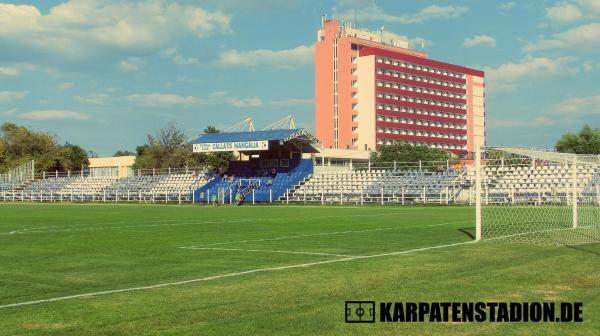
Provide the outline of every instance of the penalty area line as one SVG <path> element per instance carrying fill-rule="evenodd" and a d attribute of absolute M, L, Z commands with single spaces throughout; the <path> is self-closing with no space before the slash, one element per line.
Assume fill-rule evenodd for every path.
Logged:
<path fill-rule="evenodd" d="M 324 232 L 304 234 L 295 235 L 278 237 L 264 238 L 252 239 L 233 241 L 211 243 L 188 246 L 183 246 L 178 248 L 189 248 L 208 247 L 220 245 L 226 245 L 243 243 L 256 242 L 275 241 L 289 239 L 301 238 L 318 236 L 337 235 L 343 234 L 362 233 L 383 231 L 408 229 L 433 227 L 457 224 L 460 224 L 464 222 L 444 222 L 446 223 L 441 223 L 425 225 L 409 226 L 402 226 L 381 228 L 358 230 L 353 230 L 329 232 Z"/>
<path fill-rule="evenodd" d="M 250 249 L 223 248 L 205 247 L 180 247 L 181 249 L 202 250 L 230 251 L 251 252 L 277 253 L 292 254 L 320 255 L 325 256 L 351 257 L 358 257 L 358 256 L 338 254 L 328 253 L 309 252 L 299 251 L 272 250 Z"/>
<path fill-rule="evenodd" d="M 243 219 L 221 220 L 215 220 L 201 221 L 188 219 L 173 223 L 162 223 L 167 222 L 180 221 L 178 220 L 170 220 L 130 222 L 96 223 L 82 223 L 85 225 L 102 225 L 97 227 L 80 227 L 80 225 L 47 226 L 43 227 L 38 227 L 19 229 L 13 231 L 0 233 L 0 235 L 4 235 L 54 233 L 78 231 L 103 231 L 109 229 L 125 229 L 134 228 L 157 227 L 165 227 L 191 225 L 214 224 L 245 223 L 243 222 L 265 222 L 281 220 L 277 218 L 262 218 L 260 219 Z M 421 213 L 413 212 L 390 212 L 392 213 L 372 214 L 364 214 L 337 216 L 323 216 L 307 217 L 307 219 L 342 218 L 365 217 L 385 216 L 396 215 L 418 215 Z M 125 225 L 123 226 L 104 226 L 104 225 L 121 224 L 127 224 L 129 223 L 133 224 L 138 223 L 160 223 L 158 224 Z"/>
<path fill-rule="evenodd" d="M 74 299 L 99 296 L 120 293 L 148 290 L 188 284 L 208 281 L 229 278 L 251 274 L 258 273 L 291 269 L 302 268 L 320 265 L 364 259 L 400 255 L 429 250 L 439 249 L 457 246 L 475 243 L 475 241 L 466 241 L 457 243 L 433 246 L 401 251 L 363 256 L 358 256 L 313 262 L 256 269 L 232 273 L 217 275 L 201 278 L 143 286 L 118 289 L 94 292 L 44 299 L 29 301 L 0 305 L 0 309 L 19 307 Z"/>

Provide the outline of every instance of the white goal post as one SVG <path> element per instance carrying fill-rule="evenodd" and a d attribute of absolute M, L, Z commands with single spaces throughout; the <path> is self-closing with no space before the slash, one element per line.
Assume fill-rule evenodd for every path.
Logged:
<path fill-rule="evenodd" d="M 496 147 L 494 148 L 476 148 L 472 177 L 474 181 L 476 213 L 476 240 L 497 240 L 546 245 L 576 245 L 596 242 L 600 242 L 600 155 L 579 155 L 538 150 L 517 148 Z"/>

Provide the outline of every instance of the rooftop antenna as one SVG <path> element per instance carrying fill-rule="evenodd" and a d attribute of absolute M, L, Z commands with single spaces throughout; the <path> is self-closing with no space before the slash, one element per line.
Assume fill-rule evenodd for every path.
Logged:
<path fill-rule="evenodd" d="M 358 28 L 357 15 L 357 10 L 355 7 L 354 12 L 354 24 L 355 28 Z"/>
<path fill-rule="evenodd" d="M 421 41 L 421 47 L 420 51 L 422 52 L 424 49 L 424 41 Z"/>

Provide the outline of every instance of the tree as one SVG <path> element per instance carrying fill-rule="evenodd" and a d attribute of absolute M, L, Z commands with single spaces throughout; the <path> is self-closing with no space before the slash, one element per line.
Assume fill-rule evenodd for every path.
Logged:
<path fill-rule="evenodd" d="M 437 168 L 440 162 L 451 159 L 451 155 L 447 152 L 438 149 L 421 146 L 415 146 L 408 144 L 396 144 L 392 145 L 384 145 L 380 147 L 378 151 L 371 153 L 371 161 L 380 166 L 392 166 L 394 161 L 396 162 L 396 166 L 399 167 L 406 166 L 405 163 L 423 162 L 422 166 L 428 168 Z"/>
<path fill-rule="evenodd" d="M 5 123 L 0 126 L 0 141 L 2 144 L 3 152 L 2 156 L 3 160 L 0 163 L 0 171 L 6 171 L 16 167 L 30 160 L 36 160 L 36 170 L 41 171 L 47 170 L 53 163 L 52 157 L 58 147 L 55 139 L 51 134 L 40 132 L 34 132 L 25 127 L 17 125 L 13 123 Z"/>
<path fill-rule="evenodd" d="M 69 171 L 80 170 L 84 166 L 89 166 L 88 153 L 84 149 L 79 146 L 71 144 L 67 142 L 64 146 L 60 146 L 56 153 L 54 160 L 54 166 L 50 168 L 50 171 Z"/>
<path fill-rule="evenodd" d="M 194 153 L 197 161 L 203 162 L 208 171 L 215 172 L 225 172 L 229 166 L 229 162 L 233 159 L 233 154 L 230 152 L 215 152 L 211 153 Z M 203 131 L 204 134 L 221 133 L 222 131 L 213 126 L 207 126 Z"/>
<path fill-rule="evenodd" d="M 88 155 L 81 147 L 67 143 L 61 146 L 57 142 L 55 136 L 45 132 L 35 132 L 26 127 L 17 125 L 13 123 L 5 123 L 0 126 L 0 172 L 4 172 L 23 164 L 31 160 L 35 160 L 35 164 L 36 172 L 49 171 L 57 170 L 62 171 L 73 169 L 80 169 L 82 165 L 87 165 L 88 159 Z"/>
<path fill-rule="evenodd" d="M 222 131 L 213 126 L 207 126 L 203 131 L 204 134 L 219 133 L 223 132 Z"/>
<path fill-rule="evenodd" d="M 114 157 L 127 156 L 132 156 L 136 155 L 136 154 L 127 150 L 117 150 L 113 155 Z"/>
<path fill-rule="evenodd" d="M 563 134 L 559 139 L 555 145 L 555 149 L 559 152 L 581 154 L 600 154 L 600 128 L 593 128 L 588 125 L 584 125 L 581 131 L 577 134 L 569 132 Z"/>
<path fill-rule="evenodd" d="M 180 168 L 188 167 L 204 169 L 215 172 L 228 168 L 228 164 L 232 157 L 231 153 L 193 153 L 192 146 L 188 141 L 184 131 L 179 128 L 176 123 L 170 122 L 166 127 L 161 129 L 154 135 L 148 135 L 147 139 L 147 143 L 136 148 L 136 160 L 134 166 L 135 169 L 157 169 Z M 204 131 L 204 133 L 218 133 L 221 131 L 209 125 Z"/>

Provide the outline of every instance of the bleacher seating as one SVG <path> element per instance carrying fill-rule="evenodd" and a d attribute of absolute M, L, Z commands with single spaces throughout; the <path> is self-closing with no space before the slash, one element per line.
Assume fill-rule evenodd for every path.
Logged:
<path fill-rule="evenodd" d="M 134 175 L 117 180 L 114 184 L 108 188 L 111 189 L 122 191 L 128 190 L 135 193 L 146 192 L 152 189 L 155 185 L 161 181 L 166 178 L 166 175 Z"/>
<path fill-rule="evenodd" d="M 547 164 L 545 165 L 489 166 L 483 167 L 483 185 L 486 201 L 491 202 L 507 202 L 532 203 L 555 202 L 566 197 L 571 193 L 573 186 L 573 170 L 569 165 L 557 164 Z M 589 189 L 594 176 L 598 180 L 599 169 L 590 165 L 580 165 L 577 169 L 577 190 L 581 193 Z M 470 170 L 469 177 L 470 182 L 474 183 L 474 171 Z"/>
<path fill-rule="evenodd" d="M 456 202 L 471 203 L 473 199 L 474 177 L 473 166 L 459 174 L 452 170 L 436 172 L 416 169 L 361 169 L 333 172 L 321 171 L 314 174 L 311 160 L 294 159 L 289 161 L 289 167 L 279 167 L 275 169 L 257 169 L 256 164 L 246 161 L 232 162 L 230 169 L 226 174 L 209 176 L 186 173 L 138 175 L 123 178 L 109 177 L 91 177 L 83 175 L 61 176 L 49 175 L 21 184 L 3 183 L 0 187 L 0 200 L 69 201 L 185 201 L 208 202 L 211 195 L 218 195 L 220 202 L 234 200 L 238 190 L 244 195 L 247 202 L 291 201 L 318 202 L 391 203 L 449 203 Z M 557 164 L 518 165 L 517 166 L 487 165 L 483 167 L 483 190 L 486 202 L 540 203 L 555 202 L 560 198 L 564 199 L 572 192 L 573 172 L 569 165 Z M 584 197 L 597 195 L 597 182 L 600 177 L 600 167 L 593 165 L 580 165 L 577 172 L 578 193 Z"/>
<path fill-rule="evenodd" d="M 219 195 L 220 201 L 227 203 L 231 200 L 235 200 L 235 195 L 239 190 L 244 196 L 246 201 L 251 202 L 263 202 L 276 201 L 282 197 L 286 192 L 305 179 L 312 173 L 313 169 L 312 160 L 308 159 L 296 159 L 290 161 L 290 167 L 278 167 L 274 173 L 267 173 L 268 176 L 257 174 L 261 169 L 253 169 L 250 163 L 238 162 L 231 167 L 227 174 L 213 176 L 213 179 L 204 186 L 196 191 L 195 198 L 198 202 L 208 202 L 212 195 Z M 267 186 L 270 179 L 272 186 Z"/>
<path fill-rule="evenodd" d="M 68 176 L 49 176 L 45 178 L 37 179 L 19 189 L 12 188 L 3 190 L 0 198 L 11 200 L 58 201 L 65 200 L 86 201 L 129 200 L 133 201 L 152 200 L 158 199 L 167 201 L 171 200 L 190 199 L 192 191 L 207 183 L 206 177 L 191 173 L 181 174 L 166 174 L 131 176 L 123 178 L 111 177 L 94 177 L 78 175 Z"/>
<path fill-rule="evenodd" d="M 51 191 L 54 193 L 58 193 L 64 189 L 68 185 L 76 181 L 80 177 L 53 177 L 51 178 L 39 179 L 35 180 L 30 184 L 22 190 L 26 193 L 32 193 L 47 192 Z"/>
<path fill-rule="evenodd" d="M 156 193 L 175 192 L 190 193 L 195 190 L 207 183 L 207 178 L 203 176 L 200 177 L 193 174 L 171 174 L 166 176 L 153 185 L 151 191 Z"/>
<path fill-rule="evenodd" d="M 84 178 L 75 179 L 72 183 L 67 184 L 60 192 L 64 194 L 74 194 L 78 195 L 83 194 L 99 195 L 101 193 L 109 186 L 115 183 L 119 179 L 116 177 L 88 177 Z"/>
<path fill-rule="evenodd" d="M 290 196 L 291 200 L 322 201 L 340 201 L 369 202 L 387 200 L 424 202 L 428 199 L 438 201 L 441 193 L 450 192 L 446 189 L 456 180 L 459 174 L 453 171 L 445 172 L 430 172 L 426 170 L 354 170 L 356 171 L 333 172 L 322 173 L 313 175 L 309 180 L 295 188 Z M 444 193 L 444 202 L 446 196 Z"/>

